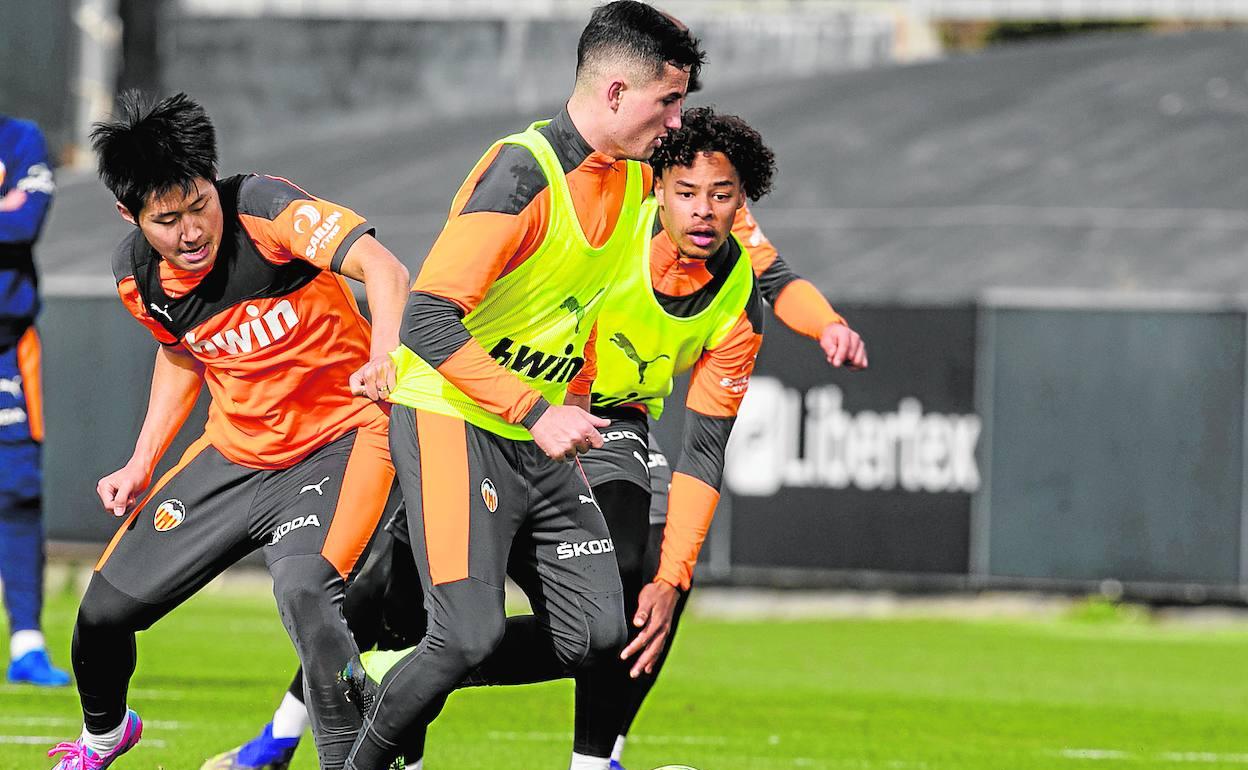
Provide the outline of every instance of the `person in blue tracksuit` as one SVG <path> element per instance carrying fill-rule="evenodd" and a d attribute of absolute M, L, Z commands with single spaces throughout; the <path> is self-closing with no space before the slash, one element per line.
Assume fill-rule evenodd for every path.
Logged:
<path fill-rule="evenodd" d="M 48 686 L 67 686 L 70 675 L 51 666 L 40 625 L 43 588 L 44 547 L 41 514 L 40 449 L 43 437 L 42 393 L 40 386 L 40 341 L 33 325 L 40 306 L 32 248 L 39 235 L 52 200 L 54 182 L 45 139 L 35 124 L 0 114 L 0 576 L 11 636 L 8 681 Z"/>

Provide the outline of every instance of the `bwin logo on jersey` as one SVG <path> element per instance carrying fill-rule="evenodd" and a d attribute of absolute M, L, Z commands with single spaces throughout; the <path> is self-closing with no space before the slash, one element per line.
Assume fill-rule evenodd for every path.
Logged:
<path fill-rule="evenodd" d="M 234 329 L 212 335 L 209 339 L 197 339 L 194 332 L 187 332 L 184 339 L 189 349 L 203 357 L 213 357 L 223 354 L 236 355 L 266 348 L 289 334 L 300 321 L 291 302 L 284 298 L 262 316 L 259 307 L 249 303 L 244 310 L 251 318 Z"/>
<path fill-rule="evenodd" d="M 557 559 L 562 560 L 585 556 L 606 554 L 614 551 L 613 541 L 609 538 L 574 543 L 562 542 L 556 548 Z"/>
<path fill-rule="evenodd" d="M 267 544 L 271 546 L 279 542 L 282 538 L 294 530 L 308 526 L 314 526 L 319 528 L 321 526 L 317 514 L 313 514 L 305 517 L 300 516 L 282 524 L 272 532 L 271 541 Z"/>
<path fill-rule="evenodd" d="M 576 348 L 571 344 L 566 345 L 562 355 L 544 353 L 524 344 L 520 344 L 508 337 L 504 337 L 495 344 L 489 353 L 500 365 L 531 379 L 540 379 L 554 383 L 566 383 L 571 381 L 581 369 L 584 364 L 584 358 L 572 355 Z"/>

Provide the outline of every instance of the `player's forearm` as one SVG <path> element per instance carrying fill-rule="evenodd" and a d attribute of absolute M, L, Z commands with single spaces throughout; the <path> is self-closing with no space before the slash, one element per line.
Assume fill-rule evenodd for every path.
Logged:
<path fill-rule="evenodd" d="M 338 269 L 343 274 L 364 284 L 372 320 L 370 358 L 386 355 L 398 346 L 405 304 L 408 300 L 410 280 L 409 272 L 395 256 L 371 235 L 363 235 L 351 244 Z"/>
<path fill-rule="evenodd" d="M 673 476 L 669 497 L 669 508 L 662 541 L 660 563 L 655 579 L 686 590 L 690 587 L 694 567 L 710 526 L 719 497 L 719 491 L 702 480 L 677 471 Z"/>
<path fill-rule="evenodd" d="M 400 341 L 481 406 L 510 422 L 531 426 L 550 405 L 541 395 L 499 364 L 468 331 L 462 320 L 462 310 L 451 300 L 422 292 L 413 292 L 408 300 L 400 333 Z"/>
<path fill-rule="evenodd" d="M 19 189 L 15 189 L 0 199 L 0 243 L 26 243 L 33 242 L 38 234 L 47 211 L 50 197 L 42 193 L 29 194 Z"/>
<path fill-rule="evenodd" d="M 364 280 L 367 298 L 372 319 L 371 357 L 375 358 L 388 353 L 398 347 L 404 306 L 407 300 L 410 277 L 405 267 L 395 259 L 394 263 L 379 263 L 365 272 Z"/>
<path fill-rule="evenodd" d="M 773 309 L 777 318 L 793 331 L 817 340 L 828 324 L 845 322 L 813 284 L 806 280 L 798 278 L 786 284 L 773 301 Z"/>
<path fill-rule="evenodd" d="M 142 469 L 149 476 L 193 409 L 202 384 L 202 373 L 196 361 L 190 356 L 162 345 L 158 350 L 153 372 L 147 412 L 131 458 L 128 464 Z"/>
<path fill-rule="evenodd" d="M 681 456 L 673 477 L 662 544 L 660 567 L 656 578 L 682 588 L 687 588 L 719 498 L 726 447 L 736 417 L 710 417 L 694 411 L 688 411 Z"/>

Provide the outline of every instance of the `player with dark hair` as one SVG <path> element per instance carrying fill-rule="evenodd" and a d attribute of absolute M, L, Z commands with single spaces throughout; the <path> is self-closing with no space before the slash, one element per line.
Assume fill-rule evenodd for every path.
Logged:
<path fill-rule="evenodd" d="M 100 770 L 139 742 L 143 723 L 125 700 L 136 661 L 135 632 L 146 629 L 247 553 L 263 548 L 278 607 L 304 668 L 313 731 L 323 768 L 341 768 L 359 726 L 358 712 L 339 694 L 334 673 L 357 652 L 341 613 L 343 586 L 376 528 L 395 475 L 386 444 L 387 413 L 374 401 L 393 386 L 394 371 L 387 354 L 395 345 L 408 277 L 403 265 L 375 240 L 363 217 L 272 176 L 245 175 L 218 179 L 215 131 L 203 108 L 182 93 L 150 106 L 135 94 L 123 98 L 119 120 L 96 125 L 92 135 L 101 177 L 115 197 L 121 218 L 135 226 L 112 257 L 118 291 L 126 309 L 159 340 L 148 410 L 129 463 L 100 480 L 96 490 L 105 509 L 126 520 L 101 557 L 80 605 L 72 654 L 85 723 L 82 736 L 48 752 L 62 755 L 57 770 Z M 205 432 L 145 495 L 154 468 L 189 414 L 204 382 L 212 398 Z M 343 277 L 362 281 L 373 312 L 373 328 L 363 318 Z"/>
<path fill-rule="evenodd" d="M 604 685 L 610 694 L 599 697 L 600 683 L 592 691 L 595 697 L 584 697 L 578 680 L 578 709 L 583 706 L 594 715 L 578 720 L 577 743 L 600 755 L 610 747 L 611 770 L 622 770 L 620 759 L 630 727 L 662 668 L 688 597 L 694 564 L 717 502 L 727 437 L 737 409 L 716 411 L 716 390 L 734 387 L 730 377 L 717 382 L 696 364 L 690 386 L 684 444 L 675 474 L 652 433 L 645 449 L 640 438 L 619 443 L 648 457 L 650 498 L 648 535 L 634 534 L 632 558 L 626 560 L 619 545 L 624 539 L 612 523 L 623 577 L 644 583 L 631 623 L 639 630 L 624 656 L 638 654 L 626 683 L 616 671 L 614 681 Z M 811 283 L 793 272 L 760 230 L 746 204 L 736 211 L 730 241 L 741 245 L 749 259 L 761 298 L 771 305 L 778 319 L 791 329 L 818 341 L 829 364 L 863 370 L 869 364 L 864 342 Z M 650 161 L 660 182 L 693 167 L 699 155 L 718 152 L 726 156 L 738 174 L 745 196 L 754 201 L 770 191 L 775 159 L 756 132 L 736 116 L 717 114 L 709 108 L 693 108 L 684 113 L 682 130 L 675 132 Z M 674 236 L 683 266 L 691 255 L 686 241 Z M 586 461 L 587 472 L 609 480 L 614 474 L 609 462 L 600 475 L 591 471 L 592 454 Z M 624 474 L 622 479 L 645 491 L 648 487 L 637 474 Z M 595 401 L 604 409 L 609 402 L 596 393 L 611 389 L 606 381 L 595 387 Z M 629 518 L 636 534 L 641 517 L 634 511 Z M 615 467 L 632 470 L 629 462 L 621 461 Z M 745 382 L 739 379 L 735 384 L 744 392 Z M 661 253 L 658 235 L 653 247 Z M 699 383 L 710 386 L 699 394 Z M 609 735 L 614 724 L 619 735 Z M 697 227 L 685 234 L 697 235 Z M 655 418 L 653 403 L 647 405 Z"/>
<path fill-rule="evenodd" d="M 669 129 L 677 128 L 690 73 L 704 58 L 695 40 L 672 20 L 644 3 L 621 0 L 596 9 L 580 40 L 575 87 L 564 112 L 500 141 L 479 161 L 453 202 L 449 219 L 420 272 L 406 307 L 392 420 L 391 447 L 405 499 L 413 553 L 424 591 L 429 626 L 423 641 L 392 668 L 380 687 L 346 766 L 355 770 L 381 769 L 402 751 L 403 736 L 433 721 L 449 693 L 499 645 L 504 633 L 503 584 L 509 561 L 535 607 L 535 643 L 568 672 L 617 653 L 626 638 L 620 585 L 606 525 L 576 464 L 565 462 L 601 443 L 600 420 L 563 400 L 568 392 L 586 395 L 594 370 L 590 337 L 607 289 L 632 252 L 640 208 L 651 180 L 646 160 Z M 559 545 L 576 542 L 586 550 L 575 558 L 563 558 Z"/>

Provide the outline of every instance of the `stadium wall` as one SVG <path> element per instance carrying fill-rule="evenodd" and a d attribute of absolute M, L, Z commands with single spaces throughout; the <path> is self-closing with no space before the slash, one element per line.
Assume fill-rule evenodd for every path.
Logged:
<path fill-rule="evenodd" d="M 858 373 L 831 370 L 815 344 L 768 318 L 767 339 L 728 454 L 724 497 L 699 567 L 700 579 L 758 585 L 888 587 L 915 591 L 1004 587 L 1083 592 L 1100 590 L 1159 600 L 1248 601 L 1248 529 L 1244 525 L 1245 368 L 1248 364 L 1248 311 L 1240 304 L 1165 297 L 1136 299 L 994 293 L 973 304 L 921 305 L 875 302 L 838 305 L 871 345 L 871 369 Z M 94 481 L 127 461 L 145 409 L 155 344 L 110 295 L 70 295 L 51 287 L 40 325 L 44 336 L 48 443 L 45 456 L 47 527 L 54 540 L 104 542 L 118 525 L 95 502 Z M 670 409 L 655 431 L 675 464 L 680 445 L 681 409 Z M 161 467 L 172 465 L 206 419 L 202 402 Z"/>
<path fill-rule="evenodd" d="M 261 142 L 272 139 L 272 125 L 288 125 L 304 132 L 319 125 L 358 124 L 365 133 L 370 122 L 509 112 L 527 113 L 561 99 L 570 92 L 577 40 L 589 8 L 541 18 L 516 11 L 474 15 L 306 15 L 228 16 L 192 4 L 168 5 L 160 44 L 161 84 L 165 91 L 188 90 L 207 107 L 222 134 Z M 686 19 L 703 38 L 714 66 L 708 69 L 709 85 L 764 83 L 782 77 L 867 67 L 894 60 L 899 15 L 882 11 L 832 8 L 820 13 L 783 12 L 750 14 L 729 7 L 720 13 Z"/>

